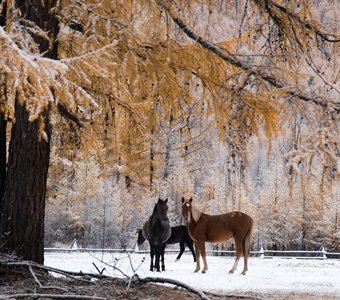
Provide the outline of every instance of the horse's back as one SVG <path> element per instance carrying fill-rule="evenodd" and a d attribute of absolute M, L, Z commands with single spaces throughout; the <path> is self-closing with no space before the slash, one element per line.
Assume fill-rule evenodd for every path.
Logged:
<path fill-rule="evenodd" d="M 232 231 L 234 234 L 238 232 L 243 231 L 247 232 L 252 223 L 252 218 L 248 215 L 240 211 L 233 211 L 228 213 L 214 216 L 208 216 L 211 217 L 209 221 L 210 224 L 220 224 L 224 227 Z"/>
<path fill-rule="evenodd" d="M 249 231 L 252 224 L 252 218 L 246 214 L 242 212 L 238 211 L 234 211 L 224 214 L 216 215 L 212 215 L 202 214 L 199 221 L 198 221 L 195 229 L 191 233 L 195 239 L 200 239 L 204 240 L 208 242 L 215 243 L 223 242 L 233 237 L 238 236 L 245 236 Z"/>
<path fill-rule="evenodd" d="M 171 227 L 171 234 L 167 242 L 169 244 L 173 244 L 178 243 L 182 241 L 184 241 L 188 238 L 190 238 L 190 235 L 189 237 L 187 226 L 183 225 L 177 225 L 179 226 L 175 226 Z"/>

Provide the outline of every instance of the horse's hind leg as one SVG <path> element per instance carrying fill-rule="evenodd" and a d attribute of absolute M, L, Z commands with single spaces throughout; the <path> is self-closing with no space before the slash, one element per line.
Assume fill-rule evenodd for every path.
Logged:
<path fill-rule="evenodd" d="M 177 260 L 179 260 L 181 257 L 185 249 L 185 246 L 183 241 L 181 241 L 180 244 L 180 252 L 176 259 Z"/>
<path fill-rule="evenodd" d="M 244 268 L 241 274 L 244 275 L 246 275 L 246 273 L 248 270 L 248 252 L 247 254 L 245 250 L 244 252 Z"/>
<path fill-rule="evenodd" d="M 187 241 L 186 243 L 192 254 L 194 259 L 194 262 L 196 262 L 196 258 L 195 253 L 193 246 L 193 242 L 190 240 L 191 241 Z"/>
<path fill-rule="evenodd" d="M 166 243 L 162 244 L 161 251 L 162 268 L 162 271 L 165 271 L 165 268 L 164 257 L 166 244 L 164 244 Z"/>
<path fill-rule="evenodd" d="M 234 264 L 232 268 L 229 272 L 230 273 L 234 273 L 234 272 L 237 268 L 240 257 L 243 252 L 242 240 L 234 237 L 234 239 L 236 247 L 236 256 Z"/>
<path fill-rule="evenodd" d="M 248 237 L 249 233 L 243 240 L 242 242 L 243 248 L 244 264 L 244 268 L 241 274 L 244 275 L 246 275 L 246 273 L 248 270 L 248 259 L 250 252 L 249 235 Z"/>

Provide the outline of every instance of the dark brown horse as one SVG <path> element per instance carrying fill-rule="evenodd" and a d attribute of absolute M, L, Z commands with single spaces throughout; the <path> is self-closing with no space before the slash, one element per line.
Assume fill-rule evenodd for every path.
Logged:
<path fill-rule="evenodd" d="M 251 217 L 244 213 L 237 211 L 219 215 L 210 215 L 203 213 L 194 206 L 192 204 L 192 198 L 185 200 L 183 196 L 182 201 L 182 216 L 186 219 L 189 233 L 195 244 L 196 262 L 196 267 L 195 272 L 200 271 L 200 254 L 202 257 L 204 266 L 202 272 L 205 273 L 208 269 L 206 258 L 205 242 L 216 243 L 224 242 L 233 237 L 236 245 L 236 256 L 235 263 L 229 273 L 233 273 L 236 269 L 241 255 L 244 255 L 244 268 L 241 274 L 245 275 L 248 268 L 248 258 L 251 246 L 251 239 L 253 224 L 253 220 Z"/>
<path fill-rule="evenodd" d="M 165 271 L 164 257 L 164 253 L 166 242 L 169 238 L 171 234 L 171 229 L 168 218 L 167 213 L 168 208 L 167 203 L 168 199 L 163 201 L 160 197 L 155 205 L 152 214 L 143 226 L 142 231 L 144 237 L 149 241 L 150 249 L 150 255 L 151 259 L 150 270 L 153 271 L 153 260 L 155 255 L 155 267 L 158 272 L 160 271 L 160 257 L 162 260 L 162 271 Z"/>

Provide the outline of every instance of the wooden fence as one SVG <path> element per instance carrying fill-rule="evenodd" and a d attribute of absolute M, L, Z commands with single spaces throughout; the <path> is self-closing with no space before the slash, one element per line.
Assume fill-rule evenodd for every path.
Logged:
<path fill-rule="evenodd" d="M 272 258 L 276 257 L 285 258 L 308 259 L 340 259 L 340 252 L 328 252 L 323 246 L 318 250 L 314 251 L 294 250 L 267 250 L 262 247 L 257 251 L 251 251 L 250 255 L 254 257 L 264 258 Z M 85 252 L 108 253 L 134 253 L 145 254 L 150 252 L 147 250 L 127 249 L 105 249 L 83 248 L 73 245 L 73 247 L 67 248 L 44 248 L 45 252 L 62 252 L 66 253 L 79 252 Z M 225 250 L 206 250 L 208 255 L 221 256 L 235 256 L 235 251 Z M 180 249 L 176 248 L 166 249 L 166 253 L 178 253 Z M 186 249 L 185 253 L 190 253 L 190 251 Z"/>

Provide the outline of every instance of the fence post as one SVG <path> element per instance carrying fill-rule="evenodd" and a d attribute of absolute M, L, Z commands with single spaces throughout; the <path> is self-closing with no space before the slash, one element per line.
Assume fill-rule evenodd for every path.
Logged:
<path fill-rule="evenodd" d="M 326 247 L 322 247 L 322 251 L 323 259 L 327 259 L 327 252 L 325 248 Z"/>
<path fill-rule="evenodd" d="M 78 252 L 78 247 L 76 239 L 74 239 L 72 243 L 71 247 L 70 247 L 73 252 Z"/>
<path fill-rule="evenodd" d="M 265 257 L 264 254 L 264 249 L 262 244 L 261 243 L 261 247 L 259 251 L 260 257 L 260 258 L 264 258 Z"/>

